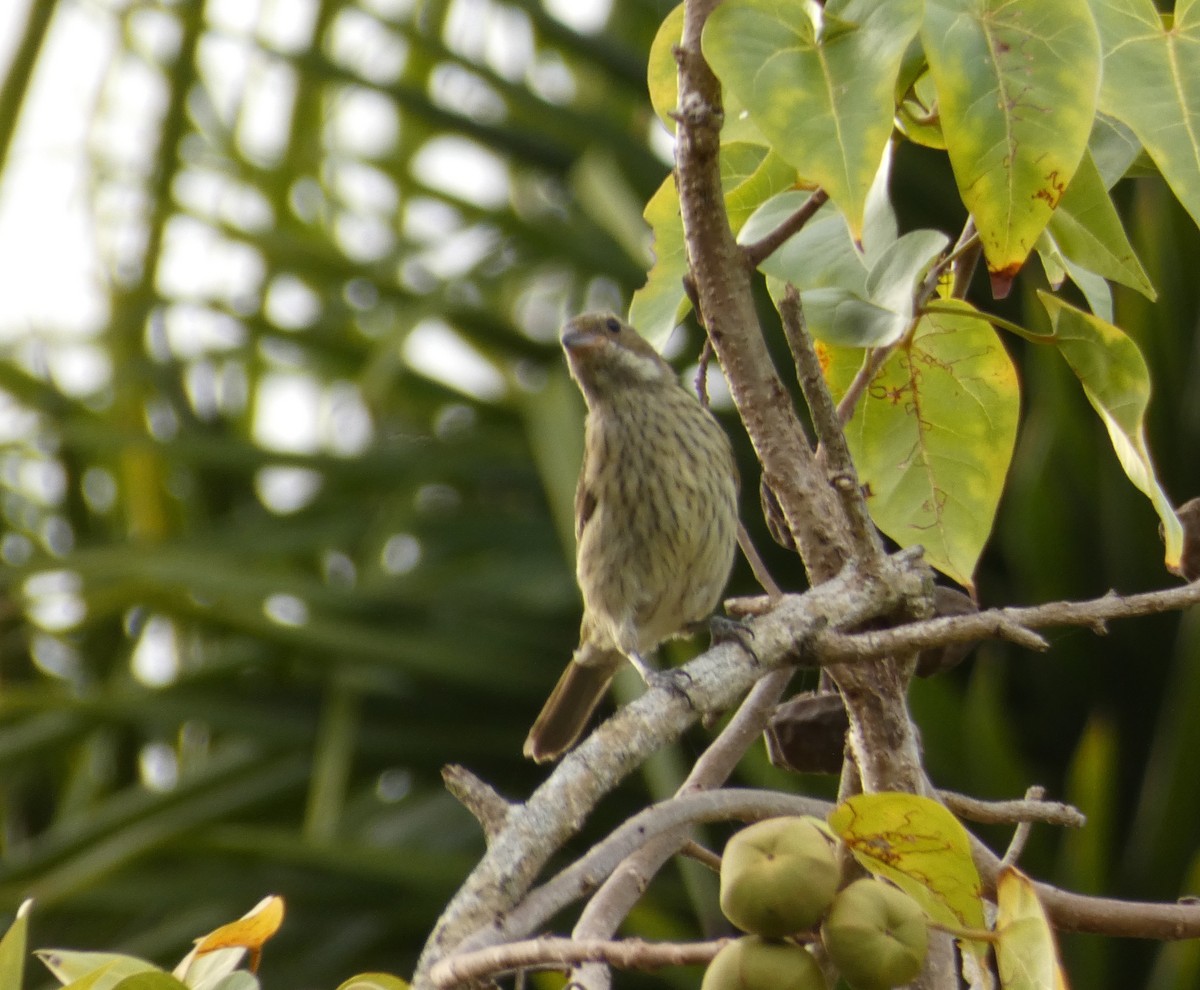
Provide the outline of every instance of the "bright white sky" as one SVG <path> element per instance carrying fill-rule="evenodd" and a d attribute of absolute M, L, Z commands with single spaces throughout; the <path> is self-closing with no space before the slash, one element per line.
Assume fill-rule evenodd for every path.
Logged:
<path fill-rule="evenodd" d="M 0 295 L 0 335 L 9 339 L 34 327 L 91 328 L 104 316 L 104 306 L 96 285 L 96 269 L 86 210 L 86 161 L 83 151 L 88 122 L 110 46 L 105 16 L 76 3 L 63 3 L 49 38 L 45 62 L 35 81 L 31 103 L 26 107 L 0 192 L 0 266 L 4 287 Z M 17 32 L 23 25 L 29 0 L 12 0 L 0 4 L 0 51 L 6 71 Z"/>
<path fill-rule="evenodd" d="M 90 221 L 87 142 L 114 42 L 111 8 L 121 6 L 120 0 L 60 0 L 0 191 L 0 267 L 4 284 L 0 296 L 0 340 L 23 336 L 30 330 L 53 328 L 85 335 L 105 319 L 104 278 Z M 209 18 L 235 31 L 261 31 L 285 49 L 304 42 L 311 0 L 209 0 Z M 472 0 L 460 0 L 457 26 L 468 45 L 485 48 L 490 61 L 518 70 L 516 62 L 529 57 L 518 26 L 505 37 L 502 19 L 473 16 L 482 5 Z M 486 203 L 504 198 L 503 177 L 480 155 L 468 156 L 461 147 L 428 154 L 428 174 L 444 178 L 450 158 L 457 164 L 448 173 L 467 174 L 464 185 Z M 597 28 L 607 15 L 609 0 L 547 0 L 547 7 L 561 19 L 582 31 Z M 352 147 L 387 130 L 369 105 L 348 101 L 338 125 Z M 7 70 L 16 35 L 24 23 L 31 0 L 0 0 L 0 66 Z M 268 146 L 281 118 L 265 99 L 259 112 L 246 115 L 252 132 L 256 115 L 263 132 L 249 137 Z M 387 63 L 388 51 L 369 47 L 369 38 L 346 38 L 348 45 L 363 45 L 377 66 Z M 82 365 L 75 370 L 81 392 L 98 370 Z M 394 11 L 409 6 L 405 0 L 375 0 L 374 6 Z M 146 102 L 149 92 L 136 93 L 126 84 L 120 98 Z M 492 28 L 490 36 L 470 37 L 486 25 Z M 230 61 L 231 75 L 239 71 Z"/>
<path fill-rule="evenodd" d="M 135 172 L 155 140 L 154 126 L 162 97 L 152 72 L 135 64 L 112 71 L 115 37 L 112 11 L 122 0 L 60 0 L 0 190 L 0 341 L 18 341 L 23 362 L 48 366 L 61 386 L 80 395 L 93 391 L 109 373 L 101 351 L 88 346 L 87 337 L 106 320 L 107 270 L 136 239 L 136 225 L 93 224 L 93 210 L 131 211 L 119 192 L 101 206 L 90 187 L 90 152 L 102 146 L 110 160 Z M 219 109 L 233 122 L 244 149 L 269 159 L 285 136 L 290 107 L 290 79 L 253 59 L 236 37 L 257 35 L 286 51 L 308 44 L 314 0 L 208 0 L 206 14 L 231 40 L 207 45 L 201 60 Z M 301 286 L 279 282 L 263 287 L 255 260 L 214 242 L 212 232 L 200 224 L 174 223 L 159 278 L 162 289 L 181 298 L 247 298 L 265 290 L 264 307 L 282 325 L 303 326 L 317 308 Z M 449 28 L 452 45 L 486 58 L 498 70 L 519 78 L 533 59 L 528 27 L 485 0 L 456 0 Z M 424 180 L 487 206 L 505 201 L 507 180 L 502 164 L 480 149 L 449 137 L 422 150 L 414 166 Z M 455 368 L 458 386 L 479 397 L 497 397 L 505 385 L 497 373 L 468 351 L 448 328 L 433 321 L 411 334 L 405 355 L 415 367 L 444 379 L 447 366 Z M 340 179 L 339 194 L 362 205 L 361 215 L 346 222 L 342 247 L 366 260 L 386 250 L 394 234 L 387 220 L 394 211 L 393 194 L 364 170 L 347 167 Z M 376 153 L 394 139 L 397 123 L 387 102 L 364 90 L 346 95 L 332 124 L 337 142 L 352 155 Z M 264 445 L 287 450 L 319 449 L 320 437 L 292 413 L 312 399 L 309 383 L 276 375 L 258 434 Z M 334 40 L 336 55 L 367 75 L 388 75 L 404 58 L 365 15 L 343 18 Z M 206 313 L 179 309 L 168 314 L 166 336 L 171 348 L 224 338 L 231 329 Z M 231 192 L 187 175 L 179 185 L 181 194 L 217 210 L 231 210 L 242 223 L 257 204 L 231 202 Z M 550 10 L 580 30 L 596 28 L 606 17 L 608 0 L 549 0 Z M 0 5 L 0 65 L 6 68 L 31 0 L 1 0 Z M 169 50 L 175 41 L 169 20 L 149 11 L 133 23 L 138 42 L 151 51 Z M 490 248 L 466 235 L 430 248 L 430 266 L 461 264 Z M 365 6 L 401 16 L 410 0 L 368 0 Z M 456 80 L 447 78 L 445 99 L 471 99 Z M 409 210 L 405 224 L 420 223 L 417 210 Z M 545 85 L 564 85 L 551 71 Z"/>

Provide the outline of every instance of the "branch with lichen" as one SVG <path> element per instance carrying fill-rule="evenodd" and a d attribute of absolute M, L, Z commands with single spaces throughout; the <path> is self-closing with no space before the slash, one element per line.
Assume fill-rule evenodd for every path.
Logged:
<path fill-rule="evenodd" d="M 596 804 L 656 751 L 675 741 L 702 717 L 727 712 L 768 672 L 796 664 L 801 652 L 798 646 L 825 628 L 851 629 L 896 610 L 903 600 L 920 594 L 928 573 L 919 552 L 905 551 L 886 558 L 880 574 L 866 578 L 851 568 L 803 594 L 783 597 L 777 607 L 747 623 L 753 655 L 737 641 L 718 644 L 682 668 L 661 673 L 643 696 L 621 708 L 561 761 L 550 776 L 525 803 L 501 812 L 493 796 L 459 780 L 455 792 L 467 794 L 490 833 L 487 851 L 442 914 L 421 955 L 413 985 L 428 987 L 428 970 L 440 960 L 467 947 L 472 936 L 509 930 L 504 922 L 519 906 L 528 911 L 527 895 L 546 863 L 581 827 Z M 524 937 L 534 929 L 516 930 L 508 937 Z M 744 735 L 746 747 L 758 737 Z"/>
<path fill-rule="evenodd" d="M 781 815 L 828 815 L 833 806 L 828 802 L 770 790 L 726 789 L 678 796 L 645 809 L 529 895 L 515 910 L 485 926 L 429 972 L 431 986 L 448 987 L 521 968 L 567 968 L 594 961 L 621 968 L 642 968 L 678 964 L 702 965 L 714 954 L 720 943 L 660 946 L 598 938 L 524 938 L 564 908 L 589 893 L 599 877 L 607 876 L 636 852 L 688 826 L 725 821 L 754 821 Z M 1081 895 L 1039 882 L 1035 888 L 1055 927 L 1064 931 L 1168 940 L 1200 937 L 1200 904 L 1139 902 Z M 994 823 L 1051 822 L 1068 825 L 1079 825 L 1080 815 L 1069 807 L 1035 798 L 1014 801 L 986 802 L 957 795 L 945 795 L 948 804 L 977 818 Z M 987 891 L 992 894 L 1002 859 L 972 837 L 972 854 Z"/>

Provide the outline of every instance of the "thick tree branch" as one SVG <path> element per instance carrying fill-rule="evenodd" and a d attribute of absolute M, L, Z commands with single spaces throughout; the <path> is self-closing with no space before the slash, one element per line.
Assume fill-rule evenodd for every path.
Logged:
<path fill-rule="evenodd" d="M 754 821 L 775 816 L 798 815 L 826 816 L 831 808 L 829 802 L 770 790 L 724 789 L 682 795 L 652 806 L 627 821 L 581 858 L 531 893 L 522 903 L 507 914 L 499 916 L 462 943 L 457 951 L 470 951 L 524 936 L 536 930 L 561 910 L 595 890 L 600 879 L 607 876 L 637 850 L 676 830 L 706 823 L 728 821 Z"/>
<path fill-rule="evenodd" d="M 522 808 L 514 809 L 489 844 L 487 852 L 446 909 L 427 942 L 413 984 L 428 988 L 428 969 L 478 930 L 501 931 L 498 921 L 521 902 L 551 855 L 578 831 L 596 803 L 651 754 L 676 739 L 703 714 L 728 711 L 765 671 L 796 662 L 798 645 L 825 627 L 848 628 L 895 610 L 902 601 L 919 594 L 928 572 L 917 554 L 903 552 L 887 559 L 883 573 L 874 578 L 856 573 L 852 568 L 802 595 L 784 597 L 775 610 L 751 622 L 755 655 L 751 657 L 735 642 L 714 647 L 679 670 L 663 674 L 660 681 L 642 697 L 622 708 L 565 758 Z M 509 937 L 524 937 L 530 930 L 512 932 Z"/>
<path fill-rule="evenodd" d="M 955 643 L 966 643 L 991 638 L 1009 639 L 1036 650 L 1046 650 L 1048 643 L 1031 630 L 1055 626 L 1084 626 L 1104 635 L 1108 621 L 1179 610 L 1200 603 L 1200 581 L 1185 586 L 1125 596 L 1112 591 L 1099 598 L 1080 602 L 1054 602 L 1037 606 L 990 609 L 975 613 L 930 619 L 882 630 L 847 634 L 829 630 L 817 634 L 808 644 L 818 664 L 858 663 L 892 655 Z"/>
<path fill-rule="evenodd" d="M 734 401 L 763 467 L 764 479 L 775 494 L 813 584 L 829 579 L 854 557 L 854 546 L 842 507 L 808 445 L 791 400 L 772 364 L 757 321 L 749 269 L 731 231 L 720 184 L 719 155 L 722 117 L 720 86 L 700 52 L 703 25 L 716 0 L 686 0 L 681 42 L 676 51 L 679 72 L 676 177 L 691 273 L 708 333 L 729 381 Z M 918 791 L 923 781 L 919 750 L 905 699 L 907 674 L 900 664 L 887 662 L 865 668 L 858 664 L 830 670 L 845 699 L 851 722 L 850 741 L 867 790 Z M 931 582 L 896 614 L 927 608 Z"/>
<path fill-rule="evenodd" d="M 529 968 L 564 969 L 586 962 L 602 962 L 621 969 L 650 970 L 669 966 L 706 965 L 726 943 L 727 939 L 701 943 L 652 943 L 637 939 L 620 940 L 541 938 L 492 947 L 445 960 L 431 971 L 431 978 L 436 987 L 447 988 L 463 984 L 478 984 L 506 973 Z"/>
<path fill-rule="evenodd" d="M 773 366 L 759 327 L 752 293 L 751 270 L 730 228 L 720 183 L 719 152 L 722 117 L 720 87 L 700 52 L 700 33 L 714 0 L 692 0 L 686 5 L 682 40 L 676 52 L 679 69 L 679 97 L 676 160 L 676 178 L 693 283 L 696 289 L 700 313 L 730 385 L 732 395 L 769 484 L 776 495 L 813 584 L 834 576 L 851 556 L 851 545 L 839 504 L 815 461 L 790 397 Z"/>

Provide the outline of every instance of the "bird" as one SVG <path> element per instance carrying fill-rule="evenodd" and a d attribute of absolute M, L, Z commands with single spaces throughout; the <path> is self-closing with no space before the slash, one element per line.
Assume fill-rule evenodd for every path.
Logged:
<path fill-rule="evenodd" d="M 737 543 L 739 480 L 729 438 L 708 409 L 680 381 L 674 370 L 635 329 L 612 313 L 587 313 L 566 321 L 560 336 L 570 372 L 586 402 L 584 458 L 575 496 L 576 574 L 584 605 L 579 645 L 529 733 L 523 754 L 540 763 L 557 759 L 578 741 L 617 670 L 628 659 L 649 681 L 651 674 L 645 657 L 665 640 L 681 635 L 713 614 L 730 575 Z"/>

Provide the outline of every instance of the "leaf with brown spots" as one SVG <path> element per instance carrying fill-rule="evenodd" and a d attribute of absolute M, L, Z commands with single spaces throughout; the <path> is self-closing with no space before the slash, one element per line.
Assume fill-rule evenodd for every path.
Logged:
<path fill-rule="evenodd" d="M 868 509 L 880 529 L 903 546 L 923 545 L 930 564 L 970 589 L 974 570 L 992 527 L 1015 442 L 1019 405 L 1019 388 L 1015 369 L 996 332 L 967 304 L 947 301 L 922 318 L 911 341 L 897 349 L 869 385 L 845 431 L 862 482 L 869 486 Z M 841 398 L 862 362 L 862 351 L 829 346 L 827 379 L 836 399 Z"/>
<path fill-rule="evenodd" d="M 1005 294 L 1069 184 L 1084 153 L 1095 114 L 1101 62 L 1099 36 L 1086 0 L 927 0 L 921 36 L 936 88 L 941 127 L 960 194 L 976 221 L 997 294 Z"/>
<path fill-rule="evenodd" d="M 855 796 L 834 808 L 827 822 L 861 865 L 874 874 L 890 880 L 917 900 L 933 920 L 951 926 L 981 929 L 985 926 L 982 902 L 982 884 L 972 859 L 969 838 L 961 823 L 939 802 L 917 795 L 883 792 Z"/>

